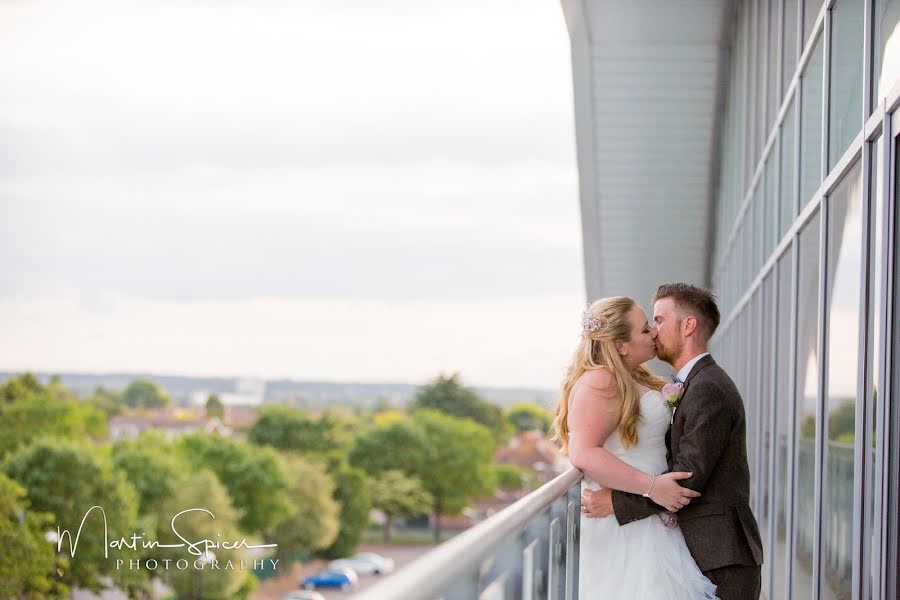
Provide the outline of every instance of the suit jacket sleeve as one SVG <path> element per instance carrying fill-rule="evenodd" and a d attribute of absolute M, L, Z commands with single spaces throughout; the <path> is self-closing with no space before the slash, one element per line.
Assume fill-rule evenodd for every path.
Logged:
<path fill-rule="evenodd" d="M 702 493 L 708 480 L 729 442 L 736 415 L 733 405 L 717 384 L 705 380 L 695 382 L 692 387 L 690 397 L 682 400 L 681 413 L 682 431 L 678 443 L 677 454 L 673 456 L 672 471 L 692 472 L 693 476 L 678 482 L 683 486 Z"/>
<path fill-rule="evenodd" d="M 624 492 L 617 490 L 613 490 L 611 494 L 614 513 L 617 520 L 620 525 L 624 525 L 628 523 L 646 518 L 660 512 L 666 511 L 666 509 L 658 505 L 651 500 L 640 495 Z"/>

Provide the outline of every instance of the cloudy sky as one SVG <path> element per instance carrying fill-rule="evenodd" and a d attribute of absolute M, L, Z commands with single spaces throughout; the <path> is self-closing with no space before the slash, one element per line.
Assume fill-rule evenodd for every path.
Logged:
<path fill-rule="evenodd" d="M 70 3 L 0 0 L 0 370 L 121 371 L 353 381 L 420 381 L 458 369 L 469 384 L 556 387 L 576 340 L 584 298 L 568 39 L 559 3 L 553 0 L 216 2 L 132 1 Z"/>

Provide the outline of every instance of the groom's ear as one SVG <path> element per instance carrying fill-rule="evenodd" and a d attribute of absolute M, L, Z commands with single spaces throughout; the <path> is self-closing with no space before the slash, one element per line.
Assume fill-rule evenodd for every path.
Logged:
<path fill-rule="evenodd" d="M 697 318 L 691 315 L 687 315 L 682 321 L 682 337 L 688 337 L 695 334 L 697 330 L 698 324 Z"/>

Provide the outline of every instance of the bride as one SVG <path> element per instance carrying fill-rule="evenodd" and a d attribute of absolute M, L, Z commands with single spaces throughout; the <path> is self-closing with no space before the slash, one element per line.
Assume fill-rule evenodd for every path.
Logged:
<path fill-rule="evenodd" d="M 579 597 L 585 600 L 624 597 L 643 599 L 680 599 L 715 598 L 715 586 L 700 572 L 672 515 L 700 493 L 680 486 L 678 480 L 690 477 L 691 473 L 667 473 L 667 452 L 665 440 L 672 413 L 659 391 L 666 382 L 642 364 L 656 356 L 655 334 L 640 306 L 628 297 L 614 297 L 597 300 L 584 312 L 582 338 L 567 372 L 555 418 L 556 438 L 574 466 L 586 473 L 582 486 L 589 489 L 604 487 L 647 496 L 661 507 L 658 518 L 652 517 L 620 526 L 615 517 L 591 518 L 582 515 L 580 529 Z"/>

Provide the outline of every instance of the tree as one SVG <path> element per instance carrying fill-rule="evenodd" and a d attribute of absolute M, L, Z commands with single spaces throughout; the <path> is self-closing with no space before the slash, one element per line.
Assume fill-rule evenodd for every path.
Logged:
<path fill-rule="evenodd" d="M 162 514 L 168 515 L 167 520 L 188 508 L 202 508 L 212 513 L 215 519 L 205 512 L 197 511 L 183 514 L 178 517 L 176 527 L 179 534 L 188 540 L 197 541 L 206 539 L 232 542 L 245 538 L 237 525 L 239 511 L 232 506 L 228 493 L 213 473 L 208 470 L 201 470 L 184 482 L 161 506 Z M 216 599 L 234 597 L 252 575 L 249 571 L 237 568 L 231 569 L 222 568 L 215 570 L 190 568 L 182 570 L 172 568 L 164 571 L 166 582 L 182 600 Z M 158 560 L 169 559 L 173 561 L 186 558 L 192 566 L 201 557 L 191 553 L 187 547 L 165 549 L 161 548 L 154 549 L 152 557 Z M 212 549 L 216 561 L 224 567 L 229 559 L 234 564 L 240 564 L 240 559 L 249 560 L 246 549 L 228 549 L 219 547 Z M 169 527 L 160 529 L 159 540 L 161 544 L 177 544 L 182 542 Z M 197 551 L 201 552 L 205 549 L 198 546 Z"/>
<path fill-rule="evenodd" d="M 498 488 L 504 490 L 530 490 L 536 488 L 538 484 L 538 479 L 534 472 L 518 466 L 509 464 L 497 464 L 495 468 Z"/>
<path fill-rule="evenodd" d="M 132 408 L 147 408 L 151 409 L 164 408 L 171 404 L 171 400 L 167 392 L 156 384 L 152 382 L 144 380 L 135 380 L 128 385 L 123 393 L 123 400 L 126 405 Z"/>
<path fill-rule="evenodd" d="M 459 372 L 448 376 L 441 375 L 430 384 L 420 388 L 416 394 L 411 406 L 411 410 L 422 409 L 434 409 L 459 418 L 469 418 L 485 426 L 491 431 L 498 443 L 504 442 L 509 437 L 509 428 L 503 416 L 501 409 L 483 399 L 473 390 L 463 386 L 460 382 Z"/>
<path fill-rule="evenodd" d="M 24 487 L 35 511 L 52 514 L 61 530 L 69 530 L 73 544 L 84 515 L 95 505 L 102 507 L 105 514 L 111 540 L 132 535 L 137 521 L 137 495 L 121 472 L 115 470 L 108 457 L 95 449 L 64 440 L 41 439 L 22 449 L 8 459 L 4 465 L 5 473 Z M 102 514 L 95 509 L 84 523 L 76 550 L 76 556 L 69 561 L 68 570 L 64 572 L 61 579 L 65 585 L 82 587 L 97 591 L 101 590 L 100 575 L 108 575 L 118 582 L 124 575 L 115 569 L 115 561 L 104 557 L 106 546 Z M 142 583 L 133 579 L 134 575 L 146 577 L 142 571 L 132 571 L 128 583 L 139 588 Z M 65 537 L 61 548 L 68 553 L 71 544 Z"/>
<path fill-rule="evenodd" d="M 31 511 L 24 487 L 0 473 L 0 546 L 3 550 L 0 554 L 0 598 L 39 600 L 46 598 L 68 598 L 68 589 L 61 581 L 56 572 L 57 565 L 54 560 L 55 548 L 45 537 L 46 532 L 54 529 L 52 515 Z M 64 556 L 58 564 L 67 567 Z"/>
<path fill-rule="evenodd" d="M 37 395 L 43 393 L 46 388 L 33 373 L 27 372 L 18 376 L 11 378 L 0 386 L 0 397 L 3 401 L 10 402 L 33 395 Z"/>
<path fill-rule="evenodd" d="M 333 543 L 327 548 L 316 553 L 327 559 L 346 557 L 352 555 L 361 540 L 363 532 L 368 524 L 371 507 L 371 498 L 369 493 L 367 479 L 364 471 L 345 465 L 340 465 L 335 468 L 330 468 L 329 472 L 333 473 L 335 484 L 334 498 L 340 505 L 339 521 L 340 525 L 339 532 Z"/>
<path fill-rule="evenodd" d="M 422 429 L 408 419 L 375 426 L 357 436 L 351 447 L 348 460 L 351 465 L 363 469 L 371 476 L 390 470 L 398 470 L 410 476 L 419 476 L 426 467 L 428 444 Z"/>
<path fill-rule="evenodd" d="M 206 404 L 206 414 L 207 418 L 212 418 L 214 417 L 223 420 L 225 413 L 225 408 L 220 398 L 217 394 L 211 394 L 208 398 Z"/>
<path fill-rule="evenodd" d="M 488 429 L 470 420 L 455 418 L 435 410 L 419 409 L 413 415 L 414 421 L 422 428 L 429 443 L 427 467 L 421 475 L 425 489 L 433 496 L 432 508 L 435 520 L 435 542 L 440 540 L 439 516 L 443 514 L 459 514 L 471 499 L 491 495 L 495 488 L 495 474 L 492 463 L 496 442 Z"/>
<path fill-rule="evenodd" d="M 347 437 L 341 427 L 340 419 L 329 413 L 316 420 L 296 409 L 283 406 L 269 406 L 262 409 L 257 419 L 247 432 L 248 439 L 255 444 L 272 446 L 281 450 L 321 453 L 343 448 L 347 442 Z"/>
<path fill-rule="evenodd" d="M 86 403 L 101 410 L 109 416 L 113 416 L 121 413 L 124 405 L 121 393 L 111 390 L 99 385 L 87 399 Z"/>
<path fill-rule="evenodd" d="M 107 416 L 95 407 L 72 400 L 58 398 L 50 391 L 45 389 L 35 392 L 27 392 L 21 396 L 16 396 L 2 405 L 2 418 L 0 418 L 0 457 L 7 455 L 24 446 L 38 437 L 47 436 L 81 439 L 89 438 L 97 440 L 104 439 L 107 434 Z"/>
<path fill-rule="evenodd" d="M 181 485 L 188 473 L 188 467 L 180 458 L 170 443 L 158 432 L 149 431 L 142 434 L 137 440 L 116 442 L 111 448 L 111 456 L 115 467 L 124 474 L 138 494 L 138 515 L 143 516 L 155 516 L 159 514 L 161 506 L 166 499 L 170 498 Z"/>
<path fill-rule="evenodd" d="M 241 515 L 239 525 L 244 531 L 261 533 L 270 529 L 273 524 L 284 518 L 292 510 L 286 494 L 289 482 L 280 456 L 273 449 L 255 446 L 246 442 L 199 434 L 191 434 L 178 439 L 178 447 L 184 460 L 196 470 L 207 468 L 214 472 L 225 487 Z"/>
<path fill-rule="evenodd" d="M 277 555 L 283 568 L 288 568 L 299 553 L 307 553 L 325 548 L 332 544 L 338 535 L 340 506 L 334 498 L 334 482 L 322 469 L 297 455 L 285 456 L 287 468 L 291 481 L 287 494 L 291 504 L 291 511 L 282 519 L 271 526 L 265 536 L 267 541 L 278 544 Z"/>
<path fill-rule="evenodd" d="M 506 421 L 518 432 L 522 432 L 535 430 L 539 430 L 547 434 L 549 432 L 553 422 L 553 417 L 549 411 L 538 405 L 530 402 L 520 402 L 509 407 L 506 414 Z"/>
<path fill-rule="evenodd" d="M 421 481 L 417 478 L 409 476 L 398 470 L 390 470 L 382 473 L 373 480 L 370 487 L 373 507 L 382 511 L 386 518 L 383 531 L 383 537 L 385 541 L 390 541 L 392 523 L 395 516 L 414 516 L 429 512 L 433 504 L 433 498 L 423 487 Z"/>

